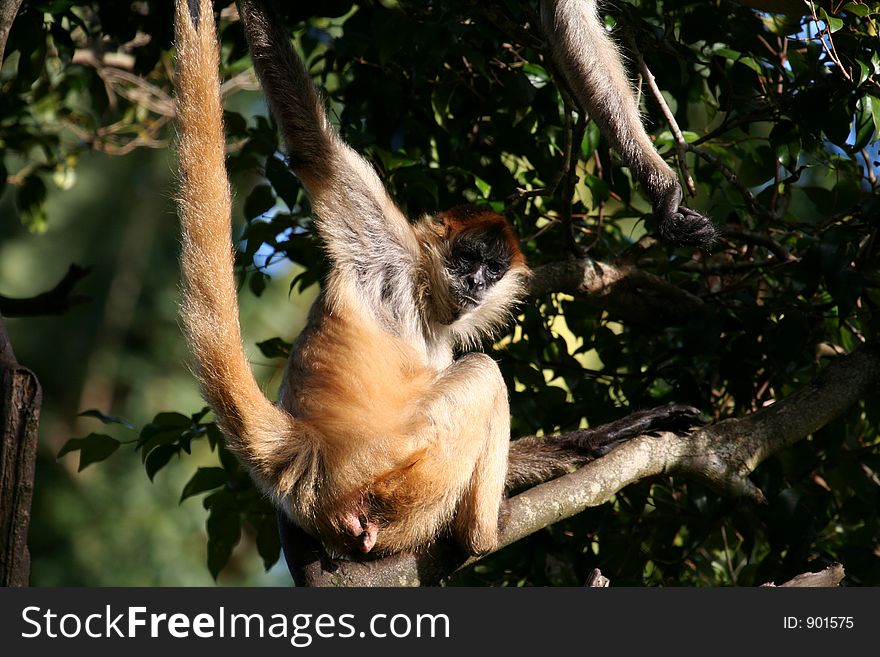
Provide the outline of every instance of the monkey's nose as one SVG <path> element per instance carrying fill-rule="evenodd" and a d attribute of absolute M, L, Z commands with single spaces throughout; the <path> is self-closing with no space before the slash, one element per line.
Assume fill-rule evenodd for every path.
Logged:
<path fill-rule="evenodd" d="M 482 291 L 485 287 L 485 280 L 481 273 L 477 273 L 468 275 L 466 280 L 467 280 L 468 287 L 470 292 L 478 291 Z"/>

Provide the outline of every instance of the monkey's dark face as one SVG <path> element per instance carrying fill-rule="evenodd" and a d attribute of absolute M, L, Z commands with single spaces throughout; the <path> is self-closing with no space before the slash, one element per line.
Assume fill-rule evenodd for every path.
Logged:
<path fill-rule="evenodd" d="M 464 232 L 452 243 L 446 266 L 450 278 L 451 292 L 461 311 L 465 311 L 480 305 L 491 288 L 505 276 L 511 266 L 512 254 L 501 230 L 493 227 L 492 229 Z"/>

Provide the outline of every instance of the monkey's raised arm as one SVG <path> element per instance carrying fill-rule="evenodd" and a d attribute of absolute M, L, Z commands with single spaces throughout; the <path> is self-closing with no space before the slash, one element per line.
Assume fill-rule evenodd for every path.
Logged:
<path fill-rule="evenodd" d="M 317 226 L 334 264 L 361 281 L 383 280 L 385 289 L 410 277 L 409 271 L 397 281 L 387 279 L 402 267 L 407 268 L 420 253 L 408 221 L 390 198 L 372 166 L 345 144 L 329 122 L 325 110 L 303 63 L 291 46 L 289 34 L 264 0 L 238 0 L 237 4 L 255 66 L 274 117 L 279 124 L 288 152 L 290 166 L 305 185 L 317 217 Z M 383 249 L 377 249 L 377 240 L 382 240 Z"/>
<path fill-rule="evenodd" d="M 674 244 L 708 244 L 715 238 L 716 230 L 707 218 L 681 205 L 682 189 L 675 174 L 655 149 L 642 124 L 631 85 L 621 62 L 621 57 L 598 15 L 597 0 L 541 0 L 541 13 L 543 28 L 551 47 L 553 57 L 578 104 L 594 121 L 631 168 L 646 189 L 658 220 L 661 237 Z"/>

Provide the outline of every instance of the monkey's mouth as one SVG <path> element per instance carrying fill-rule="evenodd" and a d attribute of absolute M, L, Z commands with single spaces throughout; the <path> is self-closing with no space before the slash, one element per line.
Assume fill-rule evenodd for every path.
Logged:
<path fill-rule="evenodd" d="M 463 310 L 470 310 L 481 305 L 483 301 L 483 295 L 477 296 L 471 293 L 461 292 L 458 295 L 459 306 Z"/>

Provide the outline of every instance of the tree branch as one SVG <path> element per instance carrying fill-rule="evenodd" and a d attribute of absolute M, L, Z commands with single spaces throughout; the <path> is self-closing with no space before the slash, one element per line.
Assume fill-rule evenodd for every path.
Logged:
<path fill-rule="evenodd" d="M 89 269 L 72 263 L 67 272 L 58 284 L 50 290 L 30 298 L 13 298 L 0 295 L 0 314 L 10 317 L 23 317 L 64 314 L 74 306 L 89 301 L 90 297 L 74 292 L 75 285 L 89 273 Z"/>
<path fill-rule="evenodd" d="M 842 565 L 838 563 L 834 563 L 818 573 L 802 573 L 787 581 L 777 586 L 779 587 L 837 587 L 843 579 L 846 574 Z M 762 587 L 776 587 L 776 584 L 770 582 L 762 585 Z"/>
<path fill-rule="evenodd" d="M 686 161 L 687 143 L 679 126 L 671 110 L 665 100 L 653 74 L 647 65 L 634 39 L 629 39 L 629 46 L 635 58 L 639 70 L 652 95 L 659 106 L 676 143 L 679 168 L 684 179 L 686 188 L 691 196 L 696 196 L 696 187 Z"/>
<path fill-rule="evenodd" d="M 536 267 L 533 272 L 530 292 L 531 296 L 538 297 L 551 292 L 563 292 L 581 299 L 594 306 L 634 323 L 645 324 L 678 325 L 705 315 L 708 309 L 700 298 L 665 281 L 659 277 L 623 262 L 605 263 L 586 258 L 565 260 Z"/>
<path fill-rule="evenodd" d="M 571 474 L 540 484 L 508 500 L 503 511 L 507 519 L 501 531 L 499 550 L 549 525 L 606 502 L 623 487 L 652 475 L 675 474 L 703 482 L 721 494 L 763 502 L 764 495 L 747 477 L 765 459 L 826 425 L 867 394 L 880 380 L 880 346 L 872 345 L 834 360 L 812 383 L 787 398 L 744 418 L 726 420 L 700 429 L 685 437 L 666 432 L 635 438 Z M 459 569 L 479 561 L 480 557 L 468 557 L 448 541 L 438 541 L 421 554 L 399 554 L 376 560 L 334 561 L 324 555 L 315 541 L 282 518 L 282 542 L 295 582 L 305 586 L 408 586 L 436 584 Z"/>
<path fill-rule="evenodd" d="M 756 217 L 766 220 L 772 220 L 776 219 L 773 213 L 760 203 L 755 196 L 739 178 L 737 174 L 718 157 L 704 148 L 689 144 L 685 144 L 686 149 L 694 153 L 705 160 L 720 171 L 723 176 L 728 180 L 729 184 L 736 188 L 737 190 L 744 199 Z"/>
<path fill-rule="evenodd" d="M 17 363 L 3 320 L 0 315 L 0 586 L 28 586 L 30 570 L 30 557 L 27 545 L 27 538 L 34 481 L 38 426 L 42 393 L 36 375 Z"/>
<path fill-rule="evenodd" d="M 13 23 L 16 16 L 22 0 L 7 0 L 0 4 L 0 66 L 2 66 L 6 45 L 11 29 Z"/>

